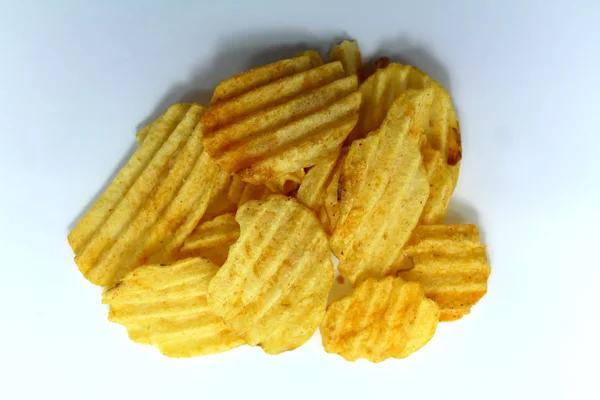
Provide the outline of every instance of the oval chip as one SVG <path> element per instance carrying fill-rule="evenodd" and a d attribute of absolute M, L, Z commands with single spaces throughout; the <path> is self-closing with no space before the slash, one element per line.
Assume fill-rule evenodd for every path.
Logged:
<path fill-rule="evenodd" d="M 320 328 L 324 348 L 327 352 L 339 354 L 348 361 L 354 361 L 362 357 L 373 362 L 379 362 L 391 357 L 396 358 L 404 358 L 421 348 L 433 337 L 438 324 L 439 310 L 435 302 L 425 297 L 419 284 L 405 281 L 400 278 L 388 277 L 382 280 L 369 279 L 360 284 L 351 294 L 335 301 L 329 306 Z"/>
<path fill-rule="evenodd" d="M 471 307 L 477 303 L 487 292 L 487 282 L 491 272 L 487 258 L 485 246 L 480 243 L 478 227 L 474 225 L 424 225 L 417 228 L 403 251 L 403 255 L 413 268 L 405 272 L 401 272 L 400 276 L 408 281 L 414 281 L 421 284 L 426 296 L 436 301 L 440 308 L 440 321 L 451 321 L 459 319 L 470 313 Z"/>
<path fill-rule="evenodd" d="M 420 140 L 432 99 L 432 89 L 407 91 L 395 101 L 380 129 L 367 137 L 352 143 L 339 179 L 340 196 L 339 219 L 330 240 L 333 251 L 340 261 L 338 268 L 341 274 L 355 284 L 369 277 L 383 277 L 397 270 L 402 247 L 409 239 L 419 220 L 429 195 L 429 182 L 423 163 L 420 147 Z"/>
<path fill-rule="evenodd" d="M 281 195 L 271 195 L 264 201 L 250 201 L 241 205 L 235 217 L 241 228 L 240 238 L 230 249 L 227 260 L 209 285 L 209 304 L 232 330 L 245 339 L 248 344 L 261 346 L 266 353 L 275 354 L 299 347 L 309 339 L 318 327 L 324 315 L 329 291 L 333 283 L 334 271 L 326 236 L 314 214 L 292 198 Z"/>
<path fill-rule="evenodd" d="M 291 59 L 284 60 L 239 74 L 220 83 L 216 88 L 209 108 L 202 118 L 202 126 L 204 134 L 203 143 L 208 152 L 225 171 L 239 175 L 246 182 L 258 185 L 288 173 L 333 159 L 357 121 L 361 99 L 356 76 L 346 76 L 340 61 L 321 65 L 316 57 L 305 55 Z"/>
<path fill-rule="evenodd" d="M 218 270 L 218 266 L 207 260 L 200 258 L 190 258 L 168 265 L 151 265 L 141 266 L 129 274 L 113 288 L 106 291 L 103 295 L 103 303 L 110 305 L 109 320 L 127 327 L 130 339 L 138 343 L 154 345 L 165 355 L 171 357 L 189 357 L 222 352 L 244 344 L 243 340 L 231 332 L 207 304 L 207 290 L 210 281 Z"/>
<path fill-rule="evenodd" d="M 138 149 L 96 202 L 87 212 L 68 236 L 69 243 L 75 253 L 75 262 L 88 281 L 101 286 L 111 287 L 130 271 L 143 264 L 161 262 L 176 252 L 201 219 L 211 199 L 220 186 L 221 177 L 225 174 L 203 149 L 201 141 L 200 118 L 204 110 L 202 106 L 195 104 L 176 104 L 170 108 L 151 125 Z"/>
<path fill-rule="evenodd" d="M 240 230 L 239 226 L 233 214 L 223 214 L 203 223 L 199 224 L 192 233 L 185 241 L 181 249 L 179 258 L 192 257 L 202 257 L 210 260 L 220 266 L 226 261 L 230 247 L 239 238 Z"/>

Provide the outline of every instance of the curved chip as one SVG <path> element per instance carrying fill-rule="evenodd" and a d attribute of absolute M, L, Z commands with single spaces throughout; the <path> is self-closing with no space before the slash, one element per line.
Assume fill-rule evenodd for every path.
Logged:
<path fill-rule="evenodd" d="M 324 205 L 329 222 L 329 226 L 328 233 L 333 233 L 337 225 L 341 215 L 340 209 L 341 193 L 341 176 L 343 168 L 348 152 L 349 148 L 343 148 L 338 159 L 337 163 L 332 171 L 330 180 L 325 190 L 325 201 Z"/>
<path fill-rule="evenodd" d="M 240 234 L 239 224 L 237 223 L 233 214 L 225 214 L 216 217 L 212 220 L 204 222 L 198 225 L 189 237 L 185 241 L 180 252 L 179 258 L 192 257 L 202 257 L 212 261 L 217 265 L 221 265 L 225 263 L 231 245 L 236 242 Z"/>
<path fill-rule="evenodd" d="M 324 348 L 327 352 L 339 354 L 348 361 L 354 361 L 362 357 L 373 362 L 379 362 L 389 358 L 404 358 L 421 348 L 433 337 L 438 324 L 439 310 L 435 302 L 424 297 L 420 284 L 404 281 L 400 278 L 388 277 L 382 280 L 369 279 L 360 284 L 351 294 L 335 301 L 329 306 L 320 328 Z"/>
<path fill-rule="evenodd" d="M 215 191 L 214 185 L 224 173 L 202 148 L 201 141 L 200 118 L 204 108 L 196 104 L 190 105 L 178 104 L 171 107 L 153 123 L 145 139 L 132 157 L 114 179 L 111 184 L 79 222 L 69 235 L 69 242 L 75 254 L 75 261 L 86 278 L 94 284 L 110 287 L 119 281 L 126 273 L 143 264 L 164 259 L 179 248 L 204 214 L 208 203 Z"/>
<path fill-rule="evenodd" d="M 362 94 L 362 101 L 358 122 L 346 141 L 348 143 L 360 138 L 366 137 L 368 133 L 379 128 L 396 97 L 410 89 L 432 88 L 434 92 L 434 97 L 430 111 L 429 122 L 426 126 L 425 133 L 429 147 L 441 152 L 447 163 L 451 168 L 455 183 L 458 177 L 458 165 L 462 157 L 462 150 L 460 130 L 450 95 L 442 86 L 426 74 L 413 66 L 394 63 L 389 63 L 380 68 L 360 85 L 359 90 Z"/>
<path fill-rule="evenodd" d="M 328 199 L 332 209 L 337 201 L 337 190 L 340 171 L 347 153 L 347 149 L 342 149 L 338 157 L 331 161 L 324 163 L 318 164 L 310 168 L 298 190 L 296 197 L 303 205 L 312 210 L 320 221 L 325 231 L 329 234 L 333 231 L 332 218 L 326 207 Z M 334 199 L 329 199 L 330 194 L 333 189 L 334 193 Z"/>
<path fill-rule="evenodd" d="M 243 340 L 231 332 L 209 307 L 207 303 L 207 290 L 210 281 L 218 270 L 218 266 L 202 258 L 190 258 L 167 266 L 155 265 L 141 266 L 126 276 L 117 286 L 104 292 L 103 303 L 110 305 L 109 320 L 127 327 L 130 339 L 136 342 L 155 346 L 165 355 L 171 357 L 189 357 L 223 352 L 244 344 Z"/>
<path fill-rule="evenodd" d="M 142 128 L 141 130 L 136 133 L 136 140 L 138 144 L 140 147 L 150 131 L 152 124 L 152 122 Z"/>
<path fill-rule="evenodd" d="M 315 50 L 304 50 L 306 51 L 301 51 L 296 54 L 296 57 L 309 56 L 307 57 L 311 58 L 311 63 L 314 67 L 324 65 L 323 61 L 319 52 Z"/>
<path fill-rule="evenodd" d="M 286 195 L 298 189 L 304 178 L 306 174 L 303 168 L 298 170 L 291 173 L 286 173 L 264 183 L 266 187 L 274 193 L 282 194 Z"/>
<path fill-rule="evenodd" d="M 419 91 L 411 90 L 400 96 L 391 108 L 379 131 L 353 143 L 345 160 L 339 183 L 341 191 L 340 216 L 330 242 L 333 251 L 340 261 L 338 268 L 341 274 L 355 284 L 369 277 L 382 277 L 397 270 L 402 247 L 409 239 L 418 222 L 429 194 L 429 183 L 422 159 L 420 147 L 420 140 L 433 95 L 431 88 Z"/>
<path fill-rule="evenodd" d="M 336 62 L 319 66 L 314 57 L 302 56 L 292 59 L 284 60 L 240 74 L 221 82 L 215 90 L 211 105 L 202 118 L 202 126 L 204 134 L 203 143 L 209 153 L 223 169 L 230 173 L 236 173 L 245 181 L 256 185 L 264 183 L 281 175 L 333 159 L 357 120 L 361 97 L 357 89 L 357 80 L 356 76 L 346 77 L 341 62 Z"/>
<path fill-rule="evenodd" d="M 309 339 L 318 327 L 324 315 L 329 291 L 333 283 L 334 271 L 326 236 L 314 215 L 294 199 L 280 195 L 272 195 L 265 201 L 251 201 L 241 205 L 235 217 L 241 227 L 241 236 L 230 249 L 228 258 L 209 285 L 209 304 L 232 330 L 245 339 L 248 344 L 261 346 L 266 353 L 275 354 L 299 347 Z"/>
<path fill-rule="evenodd" d="M 491 272 L 486 255 L 485 246 L 480 243 L 478 228 L 474 225 L 424 225 L 418 227 L 403 252 L 413 266 L 411 270 L 399 273 L 401 277 L 409 281 L 419 282 L 422 286 L 426 296 L 436 301 L 440 308 L 440 321 L 451 321 L 459 319 L 470 312 L 471 307 L 479 301 L 487 292 L 487 282 Z"/>
<path fill-rule="evenodd" d="M 233 177 L 225 173 L 224 174 L 220 174 L 214 182 L 213 193 L 202 218 L 199 223 L 202 223 L 213 219 L 218 216 L 228 213 L 236 213 L 238 204 L 230 199 L 229 195 L 231 187 L 233 183 Z"/>
<path fill-rule="evenodd" d="M 420 221 L 421 224 L 440 224 L 444 222 L 446 215 L 450 199 L 454 189 L 455 182 L 451 170 L 447 165 L 444 158 L 440 152 L 426 147 L 422 152 L 424 165 L 429 179 L 430 189 L 429 197 L 425 205 Z"/>
<path fill-rule="evenodd" d="M 342 64 L 347 76 L 355 75 L 360 76 L 362 72 L 362 63 L 360 50 L 356 41 L 351 41 L 345 40 L 333 47 L 329 55 L 329 62 L 340 61 Z"/>

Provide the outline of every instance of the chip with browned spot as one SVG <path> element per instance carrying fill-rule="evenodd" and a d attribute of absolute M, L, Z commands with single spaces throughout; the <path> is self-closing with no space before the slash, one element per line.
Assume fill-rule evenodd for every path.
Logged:
<path fill-rule="evenodd" d="M 201 142 L 202 134 L 199 121 L 205 108 L 196 104 L 178 104 L 171 107 L 151 125 L 138 149 L 93 206 L 86 213 L 69 235 L 69 242 L 75 254 L 75 262 L 86 278 L 94 284 L 110 287 L 117 283 L 126 273 L 141 265 L 151 262 L 160 262 L 176 252 L 201 219 L 224 173 L 204 150 Z"/>
<path fill-rule="evenodd" d="M 419 283 L 407 282 L 400 278 L 388 277 L 381 280 L 369 279 L 360 284 L 352 293 L 335 301 L 329 306 L 320 328 L 324 348 L 327 352 L 339 354 L 347 360 L 352 362 L 362 357 L 373 362 L 379 362 L 389 358 L 404 358 L 421 348 L 432 338 L 438 325 L 439 309 L 435 302 L 425 297 Z"/>
<path fill-rule="evenodd" d="M 485 246 L 480 243 L 478 228 L 474 225 L 423 225 L 416 229 L 411 239 L 403 251 L 403 257 L 407 258 L 412 269 L 399 273 L 404 280 L 419 282 L 422 286 L 426 296 L 437 302 L 440 308 L 440 321 L 451 321 L 459 319 L 470 312 L 471 308 L 487 293 L 487 282 L 491 272 L 486 253 Z"/>
<path fill-rule="evenodd" d="M 356 76 L 346 76 L 342 63 L 336 62 L 321 65 L 315 55 L 305 55 L 291 59 L 284 60 L 239 74 L 220 83 L 215 90 L 210 107 L 202 117 L 203 143 L 209 153 L 223 169 L 232 174 L 237 174 L 246 182 L 258 185 L 265 183 L 287 173 L 293 173 L 301 169 L 333 159 L 344 141 L 356 123 L 361 100 Z"/>

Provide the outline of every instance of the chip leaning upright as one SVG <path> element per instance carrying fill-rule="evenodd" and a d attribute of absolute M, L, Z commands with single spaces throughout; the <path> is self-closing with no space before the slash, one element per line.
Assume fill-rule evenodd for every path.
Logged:
<path fill-rule="evenodd" d="M 220 83 L 215 90 L 210 107 L 202 117 L 203 143 L 208 152 L 225 171 L 238 175 L 246 182 L 258 185 L 288 173 L 333 159 L 357 121 L 361 99 L 356 76 L 347 76 L 340 61 L 321 65 L 315 56 L 305 55 L 296 58 L 284 60 L 239 74 Z"/>
<path fill-rule="evenodd" d="M 235 217 L 241 228 L 240 238 L 230 249 L 227 260 L 210 283 L 209 290 L 209 304 L 228 326 L 250 345 L 260 345 L 266 353 L 275 354 L 299 347 L 309 339 L 318 327 L 324 315 L 329 292 L 333 282 L 334 274 L 327 238 L 314 214 L 292 198 L 281 195 L 272 195 L 264 201 L 248 201 L 240 207 Z"/>
<path fill-rule="evenodd" d="M 447 208 L 447 202 L 457 183 L 462 155 L 462 149 L 460 129 L 450 95 L 438 82 L 414 66 L 388 62 L 382 64 L 358 89 L 363 95 L 359 116 L 359 120 L 346 141 L 350 143 L 354 140 L 365 137 L 372 131 L 379 128 L 395 99 L 407 90 L 430 88 L 434 91 L 433 99 L 424 133 L 426 140 L 423 145 L 424 157 L 432 162 L 427 164 L 431 187 L 437 188 L 441 184 L 441 189 L 436 191 L 428 201 L 430 204 L 423 216 L 422 222 L 427 224 L 443 222 Z M 438 163 L 433 159 L 442 158 L 443 163 Z"/>
<path fill-rule="evenodd" d="M 86 278 L 94 284 L 110 287 L 117 283 L 125 274 L 140 265 L 163 261 L 180 247 L 202 217 L 224 173 L 203 149 L 201 142 L 200 118 L 204 110 L 202 106 L 195 104 L 177 104 L 172 106 L 149 127 L 138 149 L 96 202 L 87 212 L 68 236 L 69 243 L 75 254 L 75 262 Z"/>
<path fill-rule="evenodd" d="M 409 239 L 420 218 L 429 194 L 429 183 L 421 155 L 420 141 L 433 96 L 432 89 L 408 91 L 395 100 L 379 130 L 371 133 L 367 138 L 353 142 L 344 163 L 339 182 L 341 198 L 339 205 L 339 219 L 330 240 L 332 250 L 340 261 L 338 268 L 341 274 L 355 284 L 369 277 L 382 277 L 396 270 L 402 247 Z"/>
<path fill-rule="evenodd" d="M 347 76 L 355 75 L 360 78 L 362 74 L 362 62 L 360 50 L 356 41 L 351 41 L 345 40 L 333 47 L 329 55 L 329 62 L 337 61 L 341 61 Z"/>

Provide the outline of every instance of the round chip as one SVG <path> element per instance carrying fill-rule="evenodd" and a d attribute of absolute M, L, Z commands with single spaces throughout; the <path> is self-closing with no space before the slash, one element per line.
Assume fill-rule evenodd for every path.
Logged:
<path fill-rule="evenodd" d="M 222 352 L 244 344 L 243 340 L 231 332 L 222 321 L 208 306 L 206 297 L 209 283 L 217 271 L 218 266 L 207 260 L 200 258 L 189 258 L 167 266 L 149 265 L 140 267 L 129 274 L 113 288 L 103 293 L 103 303 L 110 305 L 109 320 L 127 327 L 130 339 L 139 343 L 154 345 L 165 355 L 171 357 L 188 357 Z"/>
<path fill-rule="evenodd" d="M 404 358 L 421 348 L 433 337 L 438 323 L 439 311 L 437 304 L 432 300 L 425 298 L 419 283 L 406 282 L 400 278 L 388 277 L 382 280 L 368 279 L 361 284 L 349 295 L 335 301 L 330 305 L 320 328 L 324 349 L 330 353 L 337 353 L 349 361 L 365 358 L 373 362 L 379 362 L 389 358 Z"/>
<path fill-rule="evenodd" d="M 326 236 L 314 214 L 292 198 L 280 195 L 271 195 L 264 201 L 250 201 L 241 205 L 235 217 L 241 228 L 240 238 L 230 249 L 227 260 L 209 285 L 209 304 L 230 328 L 252 345 L 260 345 L 266 353 L 275 354 L 298 347 L 307 341 L 318 327 L 324 315 L 329 291 L 333 283 L 334 271 Z"/>

